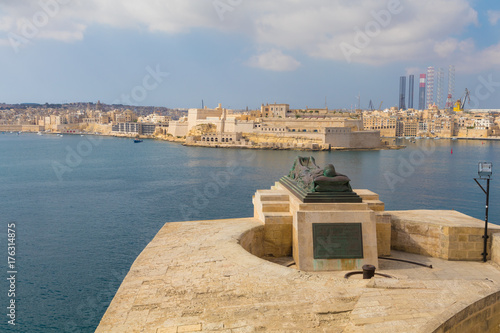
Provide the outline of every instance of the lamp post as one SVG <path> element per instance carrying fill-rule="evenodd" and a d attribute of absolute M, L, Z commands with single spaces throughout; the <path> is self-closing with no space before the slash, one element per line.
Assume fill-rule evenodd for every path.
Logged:
<path fill-rule="evenodd" d="M 486 191 L 478 181 L 478 178 L 473 178 L 486 195 L 485 218 L 485 226 L 483 238 L 484 240 L 484 247 L 482 255 L 483 255 L 483 262 L 487 262 L 487 245 L 488 233 L 487 235 L 488 227 L 488 219 L 489 197 L 489 186 L 492 173 L 492 162 L 478 162 L 478 171 L 479 179 L 487 181 Z"/>

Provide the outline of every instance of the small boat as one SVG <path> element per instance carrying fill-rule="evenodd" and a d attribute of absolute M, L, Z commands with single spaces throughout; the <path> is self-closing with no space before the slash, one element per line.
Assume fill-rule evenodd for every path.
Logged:
<path fill-rule="evenodd" d="M 456 139 L 458 138 L 454 137 L 450 140 L 458 140 Z"/>
<path fill-rule="evenodd" d="M 438 140 L 440 139 L 440 137 L 436 137 L 433 139 Z"/>
<path fill-rule="evenodd" d="M 134 143 L 140 143 L 144 141 L 140 139 L 134 139 Z"/>

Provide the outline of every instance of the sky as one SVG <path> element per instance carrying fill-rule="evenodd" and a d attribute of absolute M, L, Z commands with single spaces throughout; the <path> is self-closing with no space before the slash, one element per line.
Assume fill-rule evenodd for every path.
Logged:
<path fill-rule="evenodd" d="M 418 99 L 418 76 L 431 66 L 445 70 L 444 95 L 448 90 L 447 72 L 450 64 L 456 67 L 454 99 L 461 98 L 466 88 L 470 91 L 471 101 L 468 108 L 500 108 L 500 1 L 471 0 L 230 0 L 0 0 L 0 103 L 51 103 L 92 102 L 185 108 L 222 105 L 232 109 L 259 108 L 262 103 L 289 103 L 291 108 L 368 108 L 370 99 L 375 108 L 397 106 L 399 99 L 399 78 L 403 75 L 415 74 L 415 107 Z"/>

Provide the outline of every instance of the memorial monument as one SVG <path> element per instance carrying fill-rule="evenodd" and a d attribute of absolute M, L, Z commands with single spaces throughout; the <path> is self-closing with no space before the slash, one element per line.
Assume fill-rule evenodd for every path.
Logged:
<path fill-rule="evenodd" d="M 265 224 L 268 231 L 264 246 L 270 249 L 270 255 L 287 255 L 282 251 L 274 254 L 272 245 L 279 249 L 286 249 L 288 244 L 286 242 L 287 236 L 290 232 L 292 236 L 290 241 L 291 251 L 295 262 L 299 269 L 308 271 L 345 270 L 361 269 L 364 264 L 378 265 L 377 238 L 375 213 L 350 186 L 350 179 L 345 175 L 336 172 L 335 167 L 330 163 L 322 170 L 316 163 L 313 157 L 297 157 L 288 175 L 281 178 L 270 191 L 258 191 L 254 199 L 255 213 Z"/>

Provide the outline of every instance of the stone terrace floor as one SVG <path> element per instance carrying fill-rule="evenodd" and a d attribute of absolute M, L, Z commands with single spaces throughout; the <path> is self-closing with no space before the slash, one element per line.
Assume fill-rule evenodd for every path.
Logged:
<path fill-rule="evenodd" d="M 156 333 L 179 332 L 368 332 L 431 332 L 455 313 L 479 299 L 500 290 L 500 268 L 489 262 L 456 262 L 393 251 L 392 257 L 433 265 L 433 269 L 401 262 L 380 260 L 377 272 L 392 275 L 394 279 L 379 277 L 364 281 L 359 274 L 345 280 L 343 272 L 303 272 L 258 258 L 245 251 L 237 242 L 242 233 L 261 224 L 254 218 L 167 223 L 135 261 L 95 332 L 146 332 Z"/>

